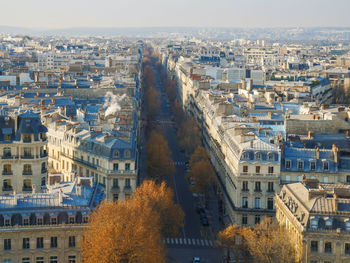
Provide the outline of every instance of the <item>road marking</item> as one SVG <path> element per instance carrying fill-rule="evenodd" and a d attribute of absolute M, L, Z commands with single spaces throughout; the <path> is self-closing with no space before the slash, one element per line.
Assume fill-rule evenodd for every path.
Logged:
<path fill-rule="evenodd" d="M 205 240 L 205 245 L 208 246 L 209 246 L 208 240 Z"/>
<path fill-rule="evenodd" d="M 182 238 L 181 239 L 180 237 L 179 242 L 182 246 Z"/>
<path fill-rule="evenodd" d="M 211 246 L 213 246 L 213 244 L 211 240 L 209 240 L 210 247 Z"/>
<path fill-rule="evenodd" d="M 171 240 L 171 244 L 175 243 L 174 242 L 173 238 L 169 239 Z"/>
<path fill-rule="evenodd" d="M 188 239 L 188 244 L 191 245 L 191 239 Z"/>
<path fill-rule="evenodd" d="M 185 239 L 183 241 L 186 246 L 187 244 L 187 239 L 183 238 Z"/>
<path fill-rule="evenodd" d="M 193 245 L 196 245 L 195 239 L 193 237 L 192 241 Z"/>
<path fill-rule="evenodd" d="M 198 246 L 199 244 L 200 246 L 200 242 L 199 239 L 196 240 Z"/>
<path fill-rule="evenodd" d="M 178 244 L 178 238 L 175 238 L 175 244 Z"/>
<path fill-rule="evenodd" d="M 202 238 L 200 241 L 201 241 L 201 245 L 204 246 L 204 242 Z"/>
<path fill-rule="evenodd" d="M 168 237 L 167 239 L 167 244 L 171 243 L 170 242 L 170 239 Z"/>

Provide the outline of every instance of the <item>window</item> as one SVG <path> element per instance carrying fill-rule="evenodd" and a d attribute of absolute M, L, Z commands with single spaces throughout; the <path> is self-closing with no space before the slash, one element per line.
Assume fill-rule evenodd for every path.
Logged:
<path fill-rule="evenodd" d="M 130 163 L 126 163 L 125 166 L 125 170 L 129 171 L 130 169 Z"/>
<path fill-rule="evenodd" d="M 6 190 L 4 191 L 8 190 L 12 190 L 11 180 L 9 179 L 4 179 L 3 182 L 3 190 Z"/>
<path fill-rule="evenodd" d="M 330 242 L 325 242 L 325 248 L 324 252 L 327 253 L 332 253 L 332 243 Z"/>
<path fill-rule="evenodd" d="M 345 254 L 349 255 L 350 253 L 350 243 L 345 243 Z"/>
<path fill-rule="evenodd" d="M 114 163 L 113 166 L 113 170 L 117 171 L 119 167 L 118 163 Z"/>
<path fill-rule="evenodd" d="M 248 216 L 245 214 L 243 214 L 242 217 L 242 225 L 247 225 L 248 223 Z"/>
<path fill-rule="evenodd" d="M 124 154 L 125 156 L 126 157 L 130 157 L 130 151 L 128 150 L 126 150 Z"/>
<path fill-rule="evenodd" d="M 291 179 L 290 175 L 286 175 L 286 182 L 290 182 L 291 180 Z"/>
<path fill-rule="evenodd" d="M 58 263 L 58 257 L 56 256 L 50 256 L 50 263 Z"/>
<path fill-rule="evenodd" d="M 22 248 L 25 249 L 29 249 L 30 247 L 30 239 L 28 238 L 23 238 Z"/>
<path fill-rule="evenodd" d="M 318 252 L 318 241 L 311 241 L 311 252 Z"/>
<path fill-rule="evenodd" d="M 118 188 L 119 186 L 119 182 L 117 178 L 113 178 L 113 188 Z"/>
<path fill-rule="evenodd" d="M 246 151 L 244 154 L 243 152 L 243 158 L 245 159 L 249 159 L 249 155 Z"/>
<path fill-rule="evenodd" d="M 303 176 L 299 175 L 298 174 L 297 179 L 298 182 L 302 182 L 302 177 Z"/>
<path fill-rule="evenodd" d="M 69 217 L 69 222 L 70 224 L 74 224 L 75 222 L 75 216 L 73 215 Z"/>
<path fill-rule="evenodd" d="M 273 154 L 271 152 L 269 155 L 268 153 L 268 158 L 269 160 L 273 160 Z"/>
<path fill-rule="evenodd" d="M 125 181 L 125 187 L 128 187 L 129 189 L 130 185 L 130 178 L 126 178 Z"/>
<path fill-rule="evenodd" d="M 29 225 L 29 218 L 23 218 L 23 225 Z"/>
<path fill-rule="evenodd" d="M 6 226 L 10 226 L 11 224 L 11 218 L 5 218 L 4 221 L 4 225 Z"/>
<path fill-rule="evenodd" d="M 243 173 L 248 173 L 248 166 L 243 166 Z"/>
<path fill-rule="evenodd" d="M 23 142 L 31 142 L 31 135 L 29 134 L 23 134 Z"/>
<path fill-rule="evenodd" d="M 248 198 L 246 197 L 242 197 L 242 208 L 248 208 Z"/>
<path fill-rule="evenodd" d="M 3 263 L 12 263 L 12 260 L 10 259 L 5 258 L 3 261 Z"/>
<path fill-rule="evenodd" d="M 11 239 L 4 239 L 4 250 L 11 250 Z"/>
<path fill-rule="evenodd" d="M 255 192 L 260 192 L 261 190 L 261 182 L 255 182 Z"/>
<path fill-rule="evenodd" d="M 249 191 L 248 186 L 248 181 L 243 181 L 242 184 L 242 191 Z"/>
<path fill-rule="evenodd" d="M 316 167 L 316 163 L 313 161 L 311 162 L 310 163 L 310 169 L 311 171 L 315 171 Z"/>
<path fill-rule="evenodd" d="M 37 220 L 37 225 L 43 225 L 43 218 L 42 217 L 38 217 Z"/>
<path fill-rule="evenodd" d="M 268 198 L 267 203 L 267 207 L 269 210 L 273 210 L 273 206 L 274 202 L 273 203 L 273 198 Z"/>
<path fill-rule="evenodd" d="M 27 191 L 32 189 L 31 179 L 24 179 L 23 182 L 23 186 L 24 190 L 25 190 Z"/>
<path fill-rule="evenodd" d="M 57 224 L 57 217 L 55 216 L 53 216 L 49 219 L 51 220 L 51 224 Z"/>
<path fill-rule="evenodd" d="M 346 178 L 346 182 L 349 183 L 350 183 L 350 175 L 347 175 Z"/>
<path fill-rule="evenodd" d="M 89 221 L 89 216 L 88 215 L 84 215 L 83 218 L 83 223 L 88 223 Z"/>
<path fill-rule="evenodd" d="M 326 175 L 324 178 L 323 176 L 323 181 L 324 183 L 328 183 L 328 177 Z"/>
<path fill-rule="evenodd" d="M 37 240 L 37 249 L 41 249 L 44 248 L 44 241 L 43 237 L 38 237 Z"/>
<path fill-rule="evenodd" d="M 118 157 L 119 155 L 119 151 L 114 151 L 114 157 Z"/>
<path fill-rule="evenodd" d="M 268 172 L 269 174 L 273 174 L 274 172 L 274 167 L 273 166 L 269 166 L 268 168 Z"/>
<path fill-rule="evenodd" d="M 44 263 L 44 257 L 36 257 L 36 263 Z"/>
<path fill-rule="evenodd" d="M 259 224 L 260 222 L 260 215 L 255 215 L 255 224 Z"/>
<path fill-rule="evenodd" d="M 11 139 L 11 134 L 4 134 L 4 140 L 6 141 L 10 141 Z"/>
<path fill-rule="evenodd" d="M 260 166 L 256 166 L 256 173 L 259 174 L 260 174 Z"/>
<path fill-rule="evenodd" d="M 268 192 L 274 192 L 274 182 L 268 182 Z"/>
<path fill-rule="evenodd" d="M 4 175 L 8 174 L 12 172 L 11 165 L 12 164 L 4 164 L 3 171 L 3 173 L 6 173 Z"/>
<path fill-rule="evenodd" d="M 298 170 L 303 170 L 303 162 L 302 161 L 298 161 Z"/>
<path fill-rule="evenodd" d="M 285 165 L 286 169 L 290 169 L 291 167 L 291 161 L 290 160 L 286 160 L 285 163 Z"/>
<path fill-rule="evenodd" d="M 3 150 L 3 156 L 6 157 L 11 157 L 11 148 L 7 147 L 6 146 Z"/>
<path fill-rule="evenodd" d="M 51 237 L 50 247 L 53 248 L 57 248 L 57 237 Z"/>
<path fill-rule="evenodd" d="M 260 209 L 260 198 L 256 197 L 255 200 L 255 209 Z"/>
<path fill-rule="evenodd" d="M 76 256 L 68 256 L 68 263 L 76 263 Z"/>
<path fill-rule="evenodd" d="M 119 197 L 119 194 L 113 194 L 113 201 L 117 201 Z"/>
<path fill-rule="evenodd" d="M 30 263 L 30 258 L 26 257 L 24 258 L 22 258 L 22 263 Z"/>
<path fill-rule="evenodd" d="M 24 148 L 24 156 L 29 157 L 33 156 L 32 155 L 31 148 L 26 148 L 28 147 Z"/>
<path fill-rule="evenodd" d="M 75 240 L 75 236 L 69 236 L 69 248 L 75 248 L 76 245 Z"/>
<path fill-rule="evenodd" d="M 23 168 L 23 172 L 26 173 L 32 173 L 32 168 L 30 164 L 24 164 Z"/>
<path fill-rule="evenodd" d="M 256 159 L 261 159 L 261 154 L 260 153 L 256 153 Z"/>
<path fill-rule="evenodd" d="M 324 171 L 328 171 L 329 169 L 329 163 L 328 162 L 324 162 L 323 165 L 323 169 Z"/>

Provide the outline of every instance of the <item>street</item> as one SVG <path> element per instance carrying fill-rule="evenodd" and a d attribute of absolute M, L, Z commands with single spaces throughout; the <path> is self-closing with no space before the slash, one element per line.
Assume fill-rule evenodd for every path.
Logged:
<path fill-rule="evenodd" d="M 215 247 L 215 239 L 211 229 L 211 225 L 204 227 L 201 223 L 199 215 L 196 211 L 196 206 L 199 202 L 198 197 L 194 197 L 189 188 L 189 183 L 184 176 L 185 172 L 185 163 L 188 159 L 180 150 L 177 143 L 176 132 L 175 128 L 176 124 L 172 121 L 172 115 L 171 108 L 167 100 L 158 72 L 154 69 L 156 82 L 156 87 L 161 93 L 161 103 L 157 123 L 163 127 L 164 135 L 167 140 L 172 153 L 172 157 L 176 171 L 171 177 L 167 178 L 167 183 L 173 189 L 175 196 L 175 202 L 179 203 L 185 213 L 185 226 L 180 230 L 180 234 L 178 238 L 165 238 L 164 241 L 168 251 L 168 263 L 183 262 L 190 262 L 194 256 L 199 256 L 203 262 L 221 262 L 221 249 Z M 140 176 L 140 181 L 146 179 L 146 153 L 141 151 Z M 216 222 L 212 215 L 208 215 L 209 223 Z M 145 149 L 145 140 L 143 140 L 143 149 Z"/>

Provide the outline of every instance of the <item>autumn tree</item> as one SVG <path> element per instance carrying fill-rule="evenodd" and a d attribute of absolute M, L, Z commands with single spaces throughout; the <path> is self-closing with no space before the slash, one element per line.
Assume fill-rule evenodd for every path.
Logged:
<path fill-rule="evenodd" d="M 157 181 L 162 180 L 165 176 L 169 176 L 175 172 L 175 168 L 173 164 L 173 160 L 171 158 L 171 151 L 166 140 L 163 135 L 155 131 L 151 131 L 150 135 L 146 145 L 147 151 L 147 164 L 148 172 L 151 176 L 153 178 Z"/>
<path fill-rule="evenodd" d="M 225 229 L 218 233 L 217 240 L 218 245 L 226 250 L 227 254 L 226 259 L 227 257 L 227 262 L 230 262 L 230 252 L 234 254 L 235 262 L 239 262 L 239 257 L 243 257 L 245 258 L 245 262 L 249 262 L 249 258 L 247 255 L 248 250 L 247 245 L 241 234 L 241 229 L 236 225 L 230 225 Z"/>
<path fill-rule="evenodd" d="M 179 140 L 179 144 L 182 149 L 185 149 L 188 154 L 192 154 L 193 153 L 197 146 L 201 144 L 201 134 L 198 126 L 196 122 L 193 118 L 190 118 L 181 123 L 180 127 L 179 127 L 177 135 Z"/>
<path fill-rule="evenodd" d="M 91 215 L 91 219 L 88 227 L 84 234 L 82 255 L 84 263 L 93 263 L 97 262 L 102 263 L 160 263 L 165 262 L 165 256 L 160 229 L 160 220 L 158 214 L 153 211 L 152 207 L 130 200 L 129 201 L 117 203 L 110 202 L 106 202 L 99 206 L 97 210 Z"/>
<path fill-rule="evenodd" d="M 172 106 L 172 110 L 173 112 L 174 118 L 177 124 L 180 124 L 186 120 L 186 116 L 182 109 L 178 100 L 176 99 L 173 104 Z"/>
<path fill-rule="evenodd" d="M 208 160 L 202 160 L 200 161 L 195 163 L 191 168 L 192 179 L 194 183 L 194 187 L 193 185 L 194 190 L 204 194 L 206 207 L 208 207 L 209 203 L 209 193 L 211 188 L 210 188 L 215 182 L 215 172 L 213 167 L 210 161 Z"/>
<path fill-rule="evenodd" d="M 200 145 L 198 145 L 193 153 L 190 158 L 189 165 L 190 163 L 190 167 L 194 166 L 195 164 L 196 163 L 203 160 L 209 160 L 210 158 L 208 151 L 202 146 Z"/>
<path fill-rule="evenodd" d="M 249 252 L 253 257 L 256 262 L 267 263 L 292 263 L 299 262 L 299 256 L 296 247 L 296 242 L 290 236 L 287 230 L 271 220 L 266 220 L 255 226 L 254 229 L 246 227 L 240 230 L 241 235 L 245 241 L 247 245 Z"/>
<path fill-rule="evenodd" d="M 166 183 L 156 184 L 153 180 L 143 181 L 143 184 L 137 188 L 134 194 L 133 199 L 146 205 L 150 206 L 155 213 L 159 214 L 162 235 L 168 237 L 176 237 L 179 232 L 179 228 L 184 226 L 184 213 L 180 206 L 174 203 L 174 194 L 171 188 L 167 187 Z"/>

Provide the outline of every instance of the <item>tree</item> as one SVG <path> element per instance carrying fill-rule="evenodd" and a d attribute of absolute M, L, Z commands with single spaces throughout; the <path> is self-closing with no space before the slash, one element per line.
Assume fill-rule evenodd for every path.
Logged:
<path fill-rule="evenodd" d="M 202 146 L 200 145 L 199 144 L 193 153 L 190 158 L 190 167 L 194 166 L 194 164 L 200 161 L 204 160 L 208 160 L 210 159 L 208 151 Z"/>
<path fill-rule="evenodd" d="M 230 258 L 230 252 L 234 253 L 235 262 L 239 262 L 239 257 L 244 255 L 247 254 L 247 247 L 245 242 L 241 235 L 241 229 L 236 225 L 230 225 L 225 229 L 218 233 L 217 240 L 219 246 L 226 249 L 227 255 L 227 262 L 229 262 Z M 250 258 L 246 256 L 243 258 L 248 259 Z"/>
<path fill-rule="evenodd" d="M 168 187 L 167 187 L 165 181 L 158 185 L 153 180 L 147 180 L 149 181 L 144 181 L 142 185 L 136 189 L 133 198 L 138 202 L 144 203 L 146 205 L 150 206 L 155 213 L 159 214 L 161 229 L 163 236 L 168 237 L 177 237 L 179 230 L 179 228 L 184 226 L 184 213 L 179 205 L 174 203 L 174 194 L 172 190 Z"/>
<path fill-rule="evenodd" d="M 201 144 L 201 136 L 198 125 L 197 124 L 193 118 L 189 118 L 181 124 L 179 128 L 177 133 L 179 141 L 180 146 L 183 150 L 184 148 L 188 154 L 192 154 L 196 148 L 197 146 Z"/>
<path fill-rule="evenodd" d="M 91 219 L 88 227 L 84 235 L 82 258 L 85 263 L 138 263 L 142 262 L 147 263 L 152 263 L 165 262 L 165 255 L 160 232 L 159 217 L 150 206 L 144 204 L 133 200 L 120 203 L 105 202 L 91 215 Z"/>
<path fill-rule="evenodd" d="M 171 152 L 167 142 L 163 135 L 153 130 L 150 135 L 146 145 L 147 151 L 147 161 L 148 173 L 157 181 L 162 180 L 164 176 L 169 176 L 175 172 L 175 168 L 173 164 L 173 160 L 171 158 Z"/>
<path fill-rule="evenodd" d="M 186 116 L 182 109 L 178 100 L 176 98 L 172 106 L 172 110 L 174 115 L 174 118 L 177 124 L 181 124 L 182 123 L 186 120 Z"/>
<path fill-rule="evenodd" d="M 296 243 L 293 239 L 289 237 L 287 230 L 271 220 L 266 220 L 255 226 L 254 229 L 246 227 L 241 230 L 241 235 L 245 241 L 247 245 L 248 249 L 250 253 L 257 262 L 266 263 L 292 263 L 299 262 L 299 255 L 296 248 Z"/>

